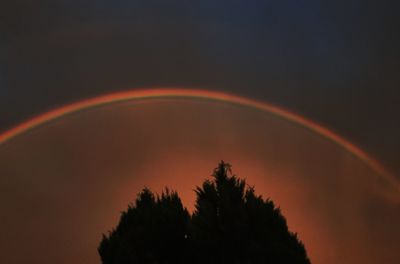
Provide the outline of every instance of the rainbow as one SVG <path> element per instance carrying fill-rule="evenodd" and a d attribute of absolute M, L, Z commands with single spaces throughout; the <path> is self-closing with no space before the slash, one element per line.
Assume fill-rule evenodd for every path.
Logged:
<path fill-rule="evenodd" d="M 339 145 L 357 157 L 380 175 L 384 177 L 400 191 L 400 185 L 396 178 L 389 172 L 376 160 L 371 157 L 365 152 L 342 137 L 322 126 L 301 116 L 288 111 L 273 105 L 250 99 L 227 93 L 212 91 L 189 89 L 170 89 L 154 89 L 132 90 L 108 94 L 66 105 L 33 118 L 14 127 L 0 135 L 0 146 L 6 142 L 41 125 L 69 114 L 77 112 L 85 109 L 117 102 L 148 99 L 165 98 L 189 98 L 202 99 L 233 104 L 252 108 L 270 113 L 300 125 L 330 140 Z"/>

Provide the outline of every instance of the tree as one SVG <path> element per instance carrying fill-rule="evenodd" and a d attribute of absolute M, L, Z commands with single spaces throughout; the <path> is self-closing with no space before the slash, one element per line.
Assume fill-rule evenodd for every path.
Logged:
<path fill-rule="evenodd" d="M 222 161 L 214 171 L 212 181 L 206 180 L 201 187 L 197 187 L 195 191 L 197 196 L 194 213 L 190 216 L 183 206 L 176 192 L 164 191 L 161 196 L 156 198 L 150 190 L 145 189 L 139 194 L 135 205 L 130 205 L 127 211 L 122 213 L 118 226 L 108 236 L 104 236 L 98 248 L 103 264 L 164 263 L 227 263 L 254 264 L 258 263 L 283 264 L 310 264 L 303 244 L 296 235 L 288 230 L 286 220 L 279 210 L 271 200 L 256 195 L 253 187 L 248 187 L 245 181 L 232 174 L 230 165 Z"/>
<path fill-rule="evenodd" d="M 283 263 L 298 264 L 309 263 L 303 244 L 297 239 L 297 235 L 289 232 L 285 219 L 281 213 L 279 208 L 275 208 L 273 201 L 264 199 L 260 196 L 255 195 L 254 188 L 246 187 L 246 182 L 234 176 L 229 177 L 231 165 L 221 162 L 214 172 L 214 181 L 205 181 L 202 187 L 196 189 L 197 198 L 195 208 L 189 228 L 189 237 L 193 242 L 195 255 L 196 263 Z"/>
<path fill-rule="evenodd" d="M 190 217 L 188 212 L 183 206 L 176 192 L 171 192 L 167 189 L 160 197 L 156 197 L 149 189 L 145 188 L 138 196 L 136 200 L 136 205 L 129 205 L 127 211 L 122 213 L 118 226 L 108 236 L 104 236 L 99 246 L 98 250 L 103 264 L 121 264 L 144 263 L 183 263 L 186 258 L 183 253 L 186 246 L 186 239 L 187 225 Z"/>

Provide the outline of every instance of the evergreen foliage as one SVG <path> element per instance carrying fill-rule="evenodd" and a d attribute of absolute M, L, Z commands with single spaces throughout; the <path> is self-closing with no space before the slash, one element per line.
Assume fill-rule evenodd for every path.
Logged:
<path fill-rule="evenodd" d="M 270 199 L 265 200 L 255 194 L 254 188 L 246 186 L 246 182 L 232 175 L 230 165 L 222 161 L 214 171 L 212 181 L 206 180 L 201 187 L 197 187 L 195 191 L 197 195 L 195 210 L 191 216 L 184 207 L 176 192 L 167 190 L 157 197 L 148 189 L 144 189 L 138 196 L 135 205 L 130 205 L 126 212 L 122 213 L 118 227 L 107 236 L 104 235 L 98 249 L 103 264 L 139 264 L 156 263 L 160 264 L 179 263 L 259 264 L 263 263 L 274 264 L 310 264 L 303 244 L 296 235 L 288 230 L 286 220 L 279 210 Z"/>

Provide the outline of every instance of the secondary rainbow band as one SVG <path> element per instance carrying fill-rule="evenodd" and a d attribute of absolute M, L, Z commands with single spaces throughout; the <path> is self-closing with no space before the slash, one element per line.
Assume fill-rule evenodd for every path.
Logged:
<path fill-rule="evenodd" d="M 253 108 L 271 113 L 301 125 L 327 138 L 341 146 L 348 151 L 352 153 L 378 173 L 384 177 L 400 191 L 400 186 L 395 177 L 390 173 L 379 163 L 362 150 L 340 136 L 316 123 L 309 120 L 303 117 L 272 105 L 254 100 L 226 93 L 212 91 L 188 89 L 146 89 L 142 90 L 136 90 L 113 93 L 70 104 L 43 114 L 18 125 L 0 135 L 0 146 L 7 141 L 40 125 L 72 113 L 88 108 L 113 103 L 140 99 L 163 98 L 200 98 L 214 101 L 225 102 Z"/>

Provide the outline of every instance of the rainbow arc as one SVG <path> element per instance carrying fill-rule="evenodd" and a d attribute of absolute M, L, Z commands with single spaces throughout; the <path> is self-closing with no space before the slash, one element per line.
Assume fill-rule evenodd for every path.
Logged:
<path fill-rule="evenodd" d="M 112 103 L 137 100 L 163 98 L 187 98 L 202 99 L 238 105 L 252 108 L 270 113 L 300 125 L 326 138 L 339 145 L 357 157 L 371 168 L 377 173 L 385 178 L 400 191 L 400 185 L 395 177 L 389 172 L 376 160 L 371 157 L 364 151 L 347 140 L 330 130 L 308 119 L 279 107 L 270 104 L 239 96 L 227 93 L 206 90 L 186 89 L 173 89 L 149 89 L 125 91 L 100 96 L 70 104 L 45 113 L 24 122 L 14 127 L 0 135 L 0 146 L 6 142 L 41 125 L 82 110 Z"/>

